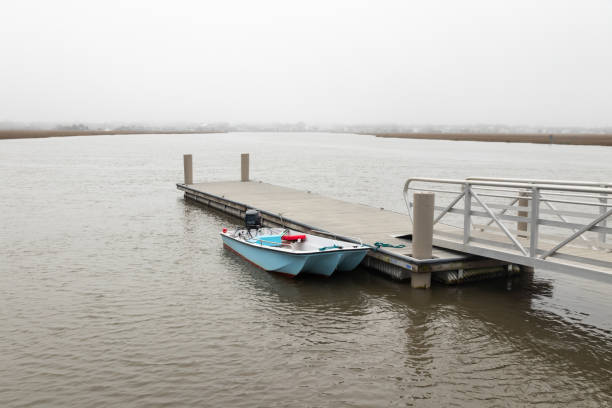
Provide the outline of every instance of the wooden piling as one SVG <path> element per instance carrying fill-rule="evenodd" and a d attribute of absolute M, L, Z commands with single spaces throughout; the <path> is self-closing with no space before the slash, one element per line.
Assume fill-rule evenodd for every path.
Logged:
<path fill-rule="evenodd" d="M 192 155 L 190 154 L 186 154 L 183 156 L 184 162 L 184 184 L 188 185 L 193 184 L 193 174 L 192 159 Z"/>
<path fill-rule="evenodd" d="M 412 246 L 413 251 L 412 256 L 418 259 L 431 259 L 433 247 L 433 223 L 435 194 L 428 192 L 415 192 L 414 195 L 413 229 Z M 411 286 L 414 288 L 429 288 L 431 284 L 431 272 L 419 272 L 411 274 Z"/>
<path fill-rule="evenodd" d="M 430 259 L 432 255 L 433 229 L 433 219 L 435 194 L 426 192 L 414 192 L 414 211 L 413 234 L 413 257 L 419 259 Z"/>
<path fill-rule="evenodd" d="M 242 153 L 241 156 L 241 181 L 244 182 L 249 181 L 249 154 L 247 153 Z"/>

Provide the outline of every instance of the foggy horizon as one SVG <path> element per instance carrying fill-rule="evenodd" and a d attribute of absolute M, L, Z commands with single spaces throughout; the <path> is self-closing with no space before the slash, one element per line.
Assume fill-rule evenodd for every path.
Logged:
<path fill-rule="evenodd" d="M 143 1 L 91 3 L 71 1 L 46 2 L 38 1 L 13 2 L 3 6 L 4 21 L 0 28 L 3 68 L 0 74 L 0 122 L 192 122 L 346 124 L 377 124 L 466 126 L 472 124 L 544 127 L 611 127 L 609 98 L 612 93 L 611 3 L 603 1 L 574 2 L 472 1 L 459 3 L 448 1 L 423 2 L 361 1 L 290 3 L 280 1 L 215 3 Z"/>

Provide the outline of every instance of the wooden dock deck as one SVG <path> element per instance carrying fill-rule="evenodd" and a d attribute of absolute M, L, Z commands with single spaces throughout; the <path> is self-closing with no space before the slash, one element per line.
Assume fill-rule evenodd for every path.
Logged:
<path fill-rule="evenodd" d="M 405 245 L 401 248 L 386 247 L 370 251 L 364 262 L 366 266 L 399 280 L 410 279 L 414 273 L 433 273 L 433 279 L 452 284 L 493 275 L 505 274 L 516 270 L 508 262 L 480 257 L 434 247 L 432 259 L 419 260 L 412 257 L 411 242 L 412 223 L 407 215 L 387 210 L 325 197 L 317 194 L 255 181 L 242 182 L 236 181 L 186 184 L 177 184 L 177 188 L 185 193 L 186 198 L 235 216 L 242 218 L 246 210 L 252 208 L 258 209 L 262 213 L 265 225 L 272 226 L 282 225 L 314 234 L 373 245 L 376 241 L 396 246 Z"/>

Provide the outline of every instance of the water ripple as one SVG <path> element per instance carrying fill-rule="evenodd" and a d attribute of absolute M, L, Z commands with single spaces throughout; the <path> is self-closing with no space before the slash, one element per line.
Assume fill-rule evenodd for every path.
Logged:
<path fill-rule="evenodd" d="M 232 179 L 236 169 L 226 161 L 244 150 L 253 153 L 255 174 L 267 181 L 402 211 L 401 184 L 406 175 L 421 171 L 436 154 L 437 175 L 459 177 L 490 171 L 478 165 L 494 155 L 500 158 L 496 171 L 509 176 L 538 176 L 518 173 L 514 161 L 495 154 L 496 144 L 478 145 L 458 159 L 456 143 L 440 141 L 378 140 L 366 136 L 310 135 L 308 143 L 291 135 L 240 135 L 188 135 L 114 138 L 100 137 L 3 142 L 0 152 L 0 207 L 0 405 L 8 407 L 120 406 L 125 407 L 176 406 L 431 406 L 611 406 L 612 338 L 610 289 L 540 271 L 515 280 L 510 291 L 503 281 L 415 292 L 407 286 L 361 270 L 324 279 L 289 279 L 265 273 L 222 249 L 217 231 L 235 221 L 184 201 L 175 194 L 173 183 L 180 179 L 182 153 L 198 152 L 195 172 L 203 178 Z M 508 147 L 528 162 L 564 163 L 576 148 L 513 145 Z M 580 149 L 587 159 L 575 166 L 573 179 L 587 178 L 612 166 L 600 149 Z M 298 147 L 304 152 L 304 171 L 290 174 L 275 171 L 291 164 L 291 151 Z M 351 154 L 338 155 L 329 145 L 342 145 Z M 355 162 L 365 176 L 355 177 Z M 372 152 L 385 156 L 383 160 L 372 160 Z"/>

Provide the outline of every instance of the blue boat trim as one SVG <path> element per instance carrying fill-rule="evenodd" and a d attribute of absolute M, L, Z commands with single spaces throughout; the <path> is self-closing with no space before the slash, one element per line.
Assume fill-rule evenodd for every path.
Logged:
<path fill-rule="evenodd" d="M 267 246 L 278 247 L 282 246 L 282 235 L 265 235 L 263 236 L 259 236 L 255 238 L 250 239 L 246 242 Z"/>
<path fill-rule="evenodd" d="M 266 271 L 263 267 L 253 262 L 235 250 L 230 246 L 224 243 L 223 245 L 225 249 L 226 249 L 232 252 L 237 255 L 244 260 L 257 268 L 262 269 L 260 270 Z M 294 275 L 286 274 L 288 273 L 278 272 L 274 272 L 291 278 L 295 277 Z"/>

